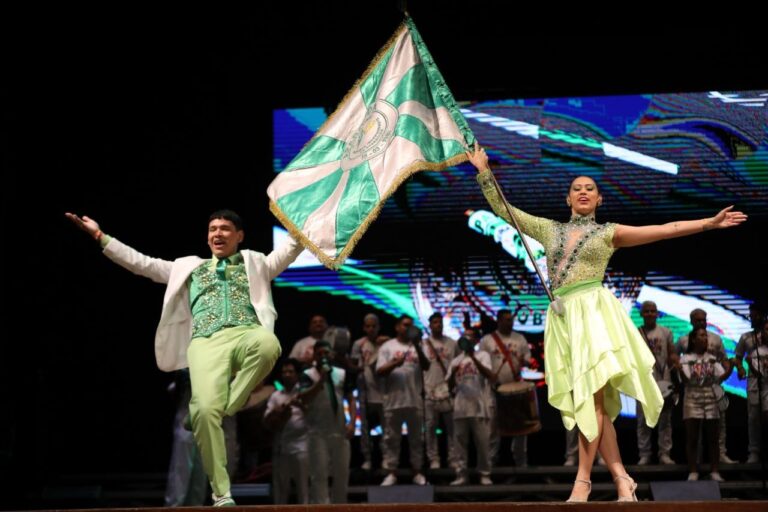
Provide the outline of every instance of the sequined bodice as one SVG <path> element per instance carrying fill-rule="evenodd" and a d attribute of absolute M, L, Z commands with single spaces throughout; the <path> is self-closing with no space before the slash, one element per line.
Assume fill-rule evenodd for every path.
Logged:
<path fill-rule="evenodd" d="M 522 231 L 543 245 L 547 256 L 547 265 L 551 288 L 555 290 L 563 286 L 587 280 L 602 280 L 609 260 L 615 250 L 613 243 L 615 223 L 597 224 L 593 216 L 574 216 L 569 222 L 563 223 L 531 215 L 514 207 L 510 206 Z M 504 204 L 504 199 L 498 194 L 490 171 L 484 171 L 478 175 L 478 181 L 489 204 L 497 215 L 511 222 Z"/>

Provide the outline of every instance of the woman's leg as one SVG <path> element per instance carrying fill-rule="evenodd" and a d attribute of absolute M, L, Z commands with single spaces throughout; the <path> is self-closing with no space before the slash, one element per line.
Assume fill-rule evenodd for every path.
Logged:
<path fill-rule="evenodd" d="M 709 455 L 711 468 L 711 472 L 718 473 L 718 467 L 720 455 L 719 442 L 719 419 L 714 420 L 704 420 L 704 428 L 707 439 L 706 439 L 709 450 Z"/>
<path fill-rule="evenodd" d="M 595 411 L 598 429 L 598 435 L 591 443 L 580 431 L 578 436 L 579 442 L 579 454 L 578 469 L 576 478 L 570 499 L 578 500 L 587 498 L 591 487 L 582 481 L 591 481 L 591 472 L 593 464 L 603 432 L 603 416 L 605 412 L 603 405 L 603 391 L 601 388 L 594 396 Z"/>
<path fill-rule="evenodd" d="M 689 419 L 684 420 L 686 431 L 686 451 L 689 469 L 690 473 L 698 473 L 697 462 L 698 434 L 701 420 L 689 418 Z"/>
<path fill-rule="evenodd" d="M 618 497 L 631 497 L 634 491 L 631 479 L 618 477 L 627 477 L 627 472 L 622 462 L 618 444 L 616 431 L 610 417 L 605 410 L 604 399 L 604 387 L 594 395 L 596 413 L 599 429 L 599 434 L 593 443 L 595 443 L 597 448 L 611 474 L 612 478 L 616 484 Z"/>

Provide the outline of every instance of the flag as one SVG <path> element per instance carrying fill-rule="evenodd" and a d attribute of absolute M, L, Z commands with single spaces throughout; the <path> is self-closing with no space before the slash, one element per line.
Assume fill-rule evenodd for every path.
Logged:
<path fill-rule="evenodd" d="M 465 151 L 474 144 L 474 137 L 411 19 L 407 17 L 332 114 L 299 153 L 268 187 L 270 209 L 291 234 L 331 269 L 339 268 L 380 211 L 384 203 L 409 176 L 420 170 L 441 170 L 466 160 Z"/>

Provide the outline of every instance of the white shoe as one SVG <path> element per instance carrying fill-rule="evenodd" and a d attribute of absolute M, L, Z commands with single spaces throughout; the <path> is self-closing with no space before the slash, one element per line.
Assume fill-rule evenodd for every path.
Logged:
<path fill-rule="evenodd" d="M 606 466 L 606 462 L 605 461 L 601 455 L 598 455 L 597 462 L 598 465 L 601 466 Z"/>
<path fill-rule="evenodd" d="M 725 464 L 734 464 L 737 462 L 735 461 L 729 457 L 728 457 L 726 453 L 722 453 L 721 452 L 719 462 Z"/>
<path fill-rule="evenodd" d="M 467 478 L 463 476 L 458 476 L 456 479 L 451 482 L 450 483 L 451 486 L 455 486 L 466 485 L 467 483 Z"/>
<path fill-rule="evenodd" d="M 726 480 L 718 473 L 720 472 L 712 472 L 710 475 L 710 479 L 714 481 L 720 482 L 724 482 Z"/>
<path fill-rule="evenodd" d="M 485 475 L 481 475 L 480 480 L 480 485 L 485 486 L 493 485 L 493 482 L 489 476 Z"/>
<path fill-rule="evenodd" d="M 659 457 L 659 462 L 664 465 L 674 465 L 677 463 L 667 454 L 661 454 Z"/>
<path fill-rule="evenodd" d="M 416 485 L 420 485 L 421 486 L 426 485 L 427 481 L 424 475 L 420 473 L 417 473 L 413 478 L 412 482 Z"/>
<path fill-rule="evenodd" d="M 232 497 L 230 492 L 228 492 L 222 496 L 218 496 L 212 493 L 213 507 L 221 507 L 236 506 L 236 504 Z"/>
<path fill-rule="evenodd" d="M 698 481 L 699 479 L 699 473 L 697 472 L 692 472 L 688 474 L 687 481 Z"/>
<path fill-rule="evenodd" d="M 642 466 L 647 465 L 650 463 L 650 457 L 648 456 L 643 456 L 638 460 L 637 464 Z"/>
<path fill-rule="evenodd" d="M 759 463 L 760 459 L 759 454 L 755 453 L 750 453 L 746 462 L 748 464 Z"/>
<path fill-rule="evenodd" d="M 380 485 L 383 486 L 391 486 L 396 484 L 397 482 L 397 478 L 395 474 L 393 473 L 389 473 L 385 478 Z"/>
<path fill-rule="evenodd" d="M 364 461 L 361 466 L 361 469 L 367 471 L 371 469 L 371 462 L 369 461 Z"/>
<path fill-rule="evenodd" d="M 571 467 L 576 465 L 576 458 L 572 456 L 570 456 L 566 458 L 564 464 L 563 462 L 563 466 Z"/>
<path fill-rule="evenodd" d="M 430 463 L 430 469 L 440 469 L 441 465 L 439 460 L 432 460 Z"/>

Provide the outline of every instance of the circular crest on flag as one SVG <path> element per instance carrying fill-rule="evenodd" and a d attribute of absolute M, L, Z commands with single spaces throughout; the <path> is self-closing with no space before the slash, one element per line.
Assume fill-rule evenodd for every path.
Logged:
<path fill-rule="evenodd" d="M 347 138 L 345 149 L 341 159 L 341 169 L 347 171 L 383 153 L 389 145 L 394 137 L 394 131 L 398 118 L 398 111 L 395 106 L 382 99 L 377 99 L 367 110 L 366 115 L 359 127 Z"/>

